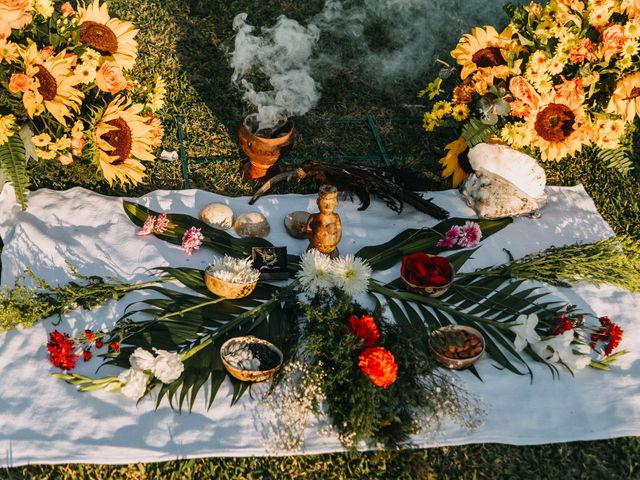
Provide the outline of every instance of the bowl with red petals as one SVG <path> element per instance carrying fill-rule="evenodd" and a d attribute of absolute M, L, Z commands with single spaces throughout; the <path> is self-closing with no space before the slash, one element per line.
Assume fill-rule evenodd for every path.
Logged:
<path fill-rule="evenodd" d="M 407 290 L 423 295 L 434 297 L 438 297 L 444 294 L 451 286 L 453 282 L 454 272 L 453 266 L 445 257 L 423 253 L 414 253 L 403 258 L 401 270 L 401 278 Z"/>

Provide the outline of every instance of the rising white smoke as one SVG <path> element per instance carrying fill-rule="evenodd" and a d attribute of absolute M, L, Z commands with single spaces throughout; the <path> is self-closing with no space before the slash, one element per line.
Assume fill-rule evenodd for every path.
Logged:
<path fill-rule="evenodd" d="M 307 21 L 307 27 L 282 15 L 273 27 L 261 29 L 259 36 L 248 23 L 246 13 L 239 14 L 234 20 L 234 28 L 237 32 L 231 62 L 234 69 L 233 81 L 244 90 L 244 99 L 257 106 L 264 122 L 273 124 L 274 115 L 282 111 L 290 115 L 303 115 L 317 104 L 320 97 L 319 81 L 345 68 L 359 71 L 372 86 L 379 89 L 393 88 L 394 83 L 427 79 L 428 73 L 433 71 L 437 56 L 446 59 L 463 32 L 467 32 L 474 26 L 491 24 L 499 27 L 507 21 L 502 8 L 508 0 L 327 0 L 322 11 Z M 269 79 L 271 90 L 257 92 L 252 84 L 244 78 L 251 71 L 258 71 Z M 347 46 L 348 55 L 335 51 L 320 51 L 318 43 L 326 38 Z"/>

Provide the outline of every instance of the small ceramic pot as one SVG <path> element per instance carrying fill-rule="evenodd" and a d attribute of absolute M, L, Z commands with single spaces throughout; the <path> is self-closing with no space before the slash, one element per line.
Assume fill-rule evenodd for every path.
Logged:
<path fill-rule="evenodd" d="M 206 286 L 210 292 L 222 298 L 237 299 L 245 297 L 251 294 L 256 287 L 257 282 L 244 284 L 228 282 L 222 280 L 212 275 L 205 270 L 205 282 Z"/>
<path fill-rule="evenodd" d="M 436 361 L 446 368 L 460 370 L 468 368 L 479 360 L 485 352 L 485 340 L 481 333 L 476 329 L 471 327 L 460 325 L 453 325 L 438 329 L 434 332 L 432 334 L 443 331 L 464 331 L 474 336 L 479 339 L 482 349 L 479 354 L 467 358 L 461 359 L 450 358 L 435 350 L 432 345 L 430 339 L 429 346 L 431 351 Z"/>
<path fill-rule="evenodd" d="M 406 279 L 402 271 L 401 272 L 401 279 L 407 290 L 419 294 L 432 297 L 439 297 L 445 294 L 453 284 L 453 275 L 454 269 L 450 262 L 447 260 L 452 272 L 451 276 L 452 276 L 451 280 L 446 284 L 437 286 L 433 285 L 417 285 L 410 282 Z M 433 255 L 428 255 L 431 257 Z"/>
<path fill-rule="evenodd" d="M 296 131 L 292 119 L 286 119 L 286 126 L 281 129 L 284 134 L 275 138 L 267 138 L 256 135 L 248 125 L 246 120 L 258 114 L 251 114 L 244 117 L 238 131 L 238 137 L 242 150 L 248 156 L 248 161 L 243 165 L 242 172 L 243 178 L 253 180 L 265 180 L 277 173 L 278 169 L 278 161 L 290 151 L 295 141 Z"/>
<path fill-rule="evenodd" d="M 282 365 L 283 361 L 283 354 L 275 345 L 265 340 L 252 336 L 245 336 L 241 337 L 234 337 L 224 342 L 220 350 L 220 356 L 223 364 L 230 375 L 239 380 L 247 382 L 259 382 L 267 380 L 275 375 Z M 255 371 L 238 369 L 230 365 L 227 361 L 224 353 L 226 349 L 230 344 L 237 342 L 249 344 L 259 343 L 265 345 L 275 352 L 280 358 L 278 366 L 268 370 L 259 371 Z"/>

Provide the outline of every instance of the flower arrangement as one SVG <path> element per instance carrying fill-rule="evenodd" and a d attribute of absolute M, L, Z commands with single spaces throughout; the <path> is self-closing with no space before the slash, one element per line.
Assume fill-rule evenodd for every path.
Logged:
<path fill-rule="evenodd" d="M 18 201 L 26 208 L 26 189 L 28 182 L 24 159 L 56 160 L 65 166 L 79 159 L 91 162 L 109 183 L 138 184 L 145 176 L 144 162 L 154 160 L 153 150 L 160 145 L 163 134 L 162 123 L 154 113 L 164 106 L 165 82 L 158 76 L 154 85 L 140 85 L 129 73 L 136 63 L 137 53 L 136 30 L 132 23 L 110 16 L 106 3 L 100 4 L 98 0 L 88 5 L 80 4 L 76 11 L 68 1 L 55 9 L 53 0 L 0 0 L 0 140 L 0 163 L 3 173 L 13 182 Z"/>
<path fill-rule="evenodd" d="M 424 128 L 430 132 L 441 126 L 461 127 L 462 135 L 444 148 L 449 152 L 440 162 L 444 167 L 443 177 L 452 176 L 454 188 L 472 172 L 466 158 L 467 149 L 481 142 L 498 141 L 540 157 L 543 161 L 561 161 L 572 157 L 587 147 L 597 147 L 601 159 L 623 170 L 630 169 L 629 151 L 621 146 L 628 144 L 633 121 L 640 112 L 640 73 L 638 69 L 640 46 L 640 8 L 635 0 L 552 0 L 545 7 L 533 2 L 527 6 L 507 8 L 512 20 L 501 33 L 491 26 L 477 27 L 463 36 L 451 54 L 461 69 L 459 78 L 449 98 L 436 101 L 424 116 Z M 443 93 L 443 80 L 455 70 L 448 66 L 421 94 L 433 100 Z"/>
<path fill-rule="evenodd" d="M 225 282 L 240 284 L 249 284 L 256 283 L 260 277 L 260 271 L 252 267 L 252 258 L 238 259 L 226 255 L 222 258 L 214 258 L 213 262 L 206 268 L 206 273 Z"/>
<path fill-rule="evenodd" d="M 310 295 L 314 295 L 321 292 L 328 292 L 336 288 L 344 291 L 347 295 L 352 296 L 366 292 L 372 271 L 367 262 L 360 258 L 352 255 L 332 259 L 316 250 L 312 249 L 304 254 L 301 258 L 299 271 L 296 276 L 304 292 Z"/>

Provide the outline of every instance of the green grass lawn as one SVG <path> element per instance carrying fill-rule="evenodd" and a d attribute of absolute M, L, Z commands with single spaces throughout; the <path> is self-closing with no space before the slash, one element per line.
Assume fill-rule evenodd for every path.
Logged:
<path fill-rule="evenodd" d="M 164 114 L 169 123 L 178 115 L 186 118 L 189 155 L 193 157 L 225 156 L 225 161 L 191 166 L 190 173 L 192 186 L 232 195 L 251 193 L 256 185 L 241 182 L 239 175 L 240 157 L 234 135 L 238 120 L 245 111 L 239 92 L 232 87 L 226 54 L 232 46 L 232 19 L 239 12 L 248 11 L 250 23 L 270 26 L 281 12 L 301 21 L 321 10 L 324 0 L 274 0 L 262 2 L 247 0 L 111 0 L 112 13 L 135 22 L 140 29 L 140 59 L 136 74 L 150 78 L 158 72 L 167 80 L 169 102 Z M 209 459 L 123 466 L 33 466 L 0 471 L 0 478 L 126 478 L 135 479 L 158 478 L 390 478 L 446 479 L 463 478 L 565 479 L 574 478 L 640 478 L 640 441 L 636 438 L 525 447 L 481 445 L 413 451 L 356 454 L 352 453 L 303 457 Z M 424 190 L 449 188 L 439 177 L 437 162 L 447 138 L 443 135 L 427 135 L 421 128 L 421 106 L 416 94 L 428 80 L 427 73 L 421 80 L 397 82 L 384 89 L 378 89 L 366 75 L 346 69 L 322 83 L 323 96 L 320 104 L 299 122 L 302 135 L 292 154 L 307 157 L 376 153 L 376 144 L 365 126 L 334 126 L 326 120 L 364 118 L 371 115 L 379 119 L 410 119 L 405 122 L 378 122 L 382 138 L 396 166 L 414 173 L 414 186 Z M 584 184 L 602 214 L 617 232 L 640 238 L 640 190 L 637 173 L 625 176 L 599 165 L 592 159 L 584 157 L 569 163 L 546 165 L 550 183 L 564 185 Z M 34 189 L 44 187 L 62 189 L 78 185 L 112 195 L 132 194 L 136 195 L 159 188 L 181 188 L 180 164 L 158 161 L 150 167 L 149 183 L 131 190 L 110 189 L 106 183 L 96 179 L 94 168 L 76 163 L 64 168 L 53 161 L 30 165 Z M 170 150 L 178 149 L 175 131 L 168 126 L 164 148 Z M 280 186 L 279 190 L 309 191 L 310 186 Z M 327 48 L 349 48 L 345 45 L 328 45 Z M 454 45 L 445 45 L 441 48 L 445 52 Z M 434 70 L 432 64 L 422 70 Z"/>

